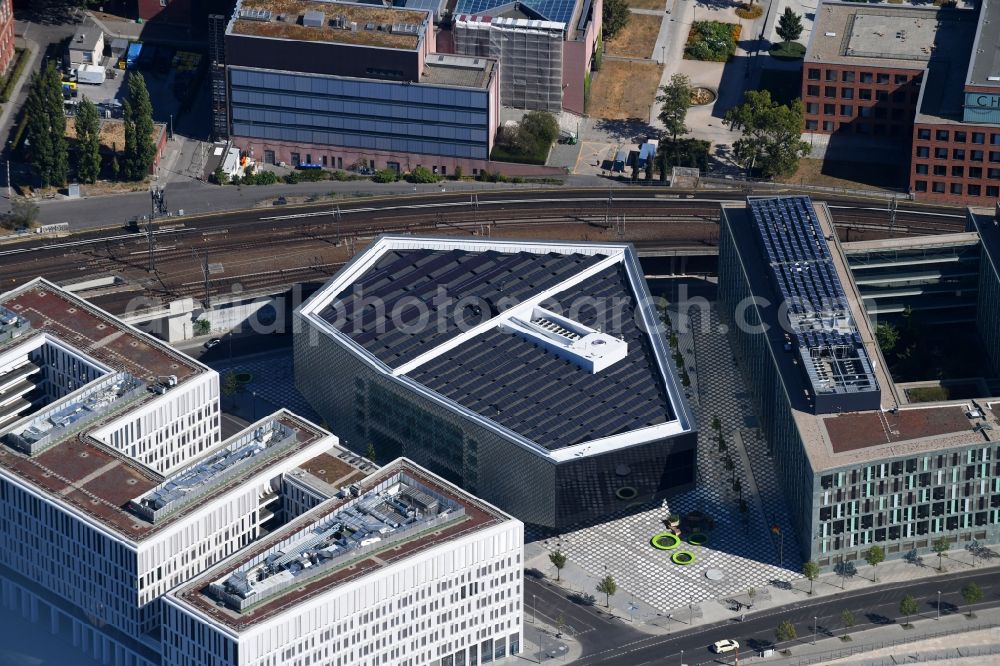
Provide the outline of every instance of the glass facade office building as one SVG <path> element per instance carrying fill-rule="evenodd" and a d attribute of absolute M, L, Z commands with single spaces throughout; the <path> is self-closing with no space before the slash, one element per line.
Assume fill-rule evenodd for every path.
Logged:
<path fill-rule="evenodd" d="M 320 163 L 319 146 L 329 146 L 328 153 L 335 157 L 338 147 L 404 154 L 436 155 L 474 160 L 488 160 L 490 134 L 489 91 L 404 83 L 230 67 L 232 132 L 234 136 L 270 141 L 316 146 L 312 162 Z M 307 161 L 300 151 L 300 160 Z"/>

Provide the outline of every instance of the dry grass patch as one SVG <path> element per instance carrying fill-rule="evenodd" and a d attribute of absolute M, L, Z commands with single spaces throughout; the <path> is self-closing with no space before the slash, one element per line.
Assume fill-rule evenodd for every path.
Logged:
<path fill-rule="evenodd" d="M 666 7 L 666 0 L 625 0 L 628 7 L 635 9 L 644 9 L 665 11 Z"/>
<path fill-rule="evenodd" d="M 662 21 L 660 16 L 637 14 L 632 13 L 625 27 L 611 40 L 605 41 L 605 51 L 607 55 L 637 58 L 651 58 Z"/>
<path fill-rule="evenodd" d="M 650 105 L 653 103 L 663 70 L 663 66 L 657 63 L 645 63 L 605 60 L 592 85 L 587 113 L 592 117 L 616 120 L 634 118 L 648 120 Z"/>
<path fill-rule="evenodd" d="M 800 184 L 852 189 L 884 190 L 902 186 L 905 176 L 901 168 L 890 165 L 866 162 L 825 161 L 817 159 L 805 158 L 800 160 L 798 169 L 794 175 L 778 179 L 782 182 L 793 184 Z"/>

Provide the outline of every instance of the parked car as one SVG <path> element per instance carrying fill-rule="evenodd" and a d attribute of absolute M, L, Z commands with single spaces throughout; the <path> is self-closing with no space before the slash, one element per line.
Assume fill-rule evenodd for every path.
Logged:
<path fill-rule="evenodd" d="M 203 346 L 207 349 L 210 349 L 220 344 L 222 341 L 220 338 L 214 337 L 205 342 Z"/>
<path fill-rule="evenodd" d="M 712 651 L 717 654 L 723 654 L 735 651 L 739 649 L 739 644 L 737 641 L 729 639 L 723 639 L 725 640 L 716 641 L 711 647 Z"/>

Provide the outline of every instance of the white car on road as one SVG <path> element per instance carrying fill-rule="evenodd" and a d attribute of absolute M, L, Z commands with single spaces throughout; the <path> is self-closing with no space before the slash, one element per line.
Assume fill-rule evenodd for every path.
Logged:
<path fill-rule="evenodd" d="M 715 642 L 711 647 L 712 651 L 717 654 L 723 654 L 735 651 L 739 649 L 739 644 L 737 641 L 729 639 L 726 639 Z"/>

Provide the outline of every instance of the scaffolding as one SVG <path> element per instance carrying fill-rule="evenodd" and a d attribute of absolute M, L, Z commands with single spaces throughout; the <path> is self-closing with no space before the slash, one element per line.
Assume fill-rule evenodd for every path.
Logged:
<path fill-rule="evenodd" d="M 213 14 L 209 16 L 209 63 L 211 87 L 212 126 L 214 138 L 219 139 L 225 139 L 229 137 L 229 106 L 224 42 L 226 28 L 228 21 L 227 17 Z"/>
<path fill-rule="evenodd" d="M 494 58 L 500 62 L 500 100 L 503 105 L 515 108 L 559 112 L 562 106 L 562 84 L 564 23 L 536 20 L 460 15 L 455 23 L 454 31 L 456 54 Z"/>

